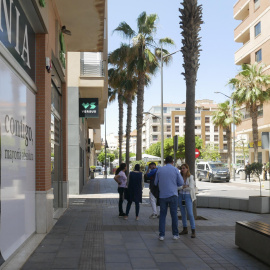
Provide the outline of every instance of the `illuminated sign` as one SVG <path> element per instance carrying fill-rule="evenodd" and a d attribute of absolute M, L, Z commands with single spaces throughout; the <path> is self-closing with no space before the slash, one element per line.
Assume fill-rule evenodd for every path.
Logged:
<path fill-rule="evenodd" d="M 79 101 L 79 117 L 82 118 L 98 118 L 99 116 L 98 98 L 80 98 Z"/>

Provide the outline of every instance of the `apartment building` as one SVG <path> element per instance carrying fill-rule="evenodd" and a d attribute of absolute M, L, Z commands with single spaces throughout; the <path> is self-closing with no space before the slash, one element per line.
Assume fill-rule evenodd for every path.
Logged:
<path fill-rule="evenodd" d="M 225 133 L 222 128 L 213 125 L 212 120 L 212 112 L 217 109 L 217 104 L 211 100 L 206 99 L 206 100 L 196 100 L 195 121 L 195 135 L 203 139 L 204 146 L 210 143 L 217 145 L 219 147 L 222 161 L 227 159 L 227 143 Z M 180 104 L 164 104 L 163 110 L 164 120 L 164 139 L 173 137 L 174 135 L 183 136 L 185 135 L 186 118 L 185 119 L 186 103 Z M 144 118 L 143 137 L 143 151 L 149 148 L 151 144 L 161 141 L 161 106 L 154 106 L 149 110 L 149 114 L 146 114 Z"/>
<path fill-rule="evenodd" d="M 237 51 L 235 53 L 235 64 L 240 65 L 244 63 L 250 64 L 261 63 L 265 65 L 265 73 L 270 75 L 270 49 L 269 51 L 270 43 L 270 2 L 267 0 L 238 0 L 234 6 L 234 19 L 239 20 L 239 24 L 234 31 L 234 38 L 235 42 L 242 43 L 242 47 Z M 269 161 L 269 149 L 261 149 L 261 136 L 262 132 L 270 132 L 270 120 L 269 116 L 270 110 L 270 103 L 267 103 L 259 108 L 258 128 L 259 134 L 259 138 L 258 161 L 263 163 Z M 248 137 L 249 145 L 249 156 L 250 162 L 254 162 L 254 153 L 252 137 L 252 122 L 249 114 L 243 107 L 242 111 L 243 115 L 243 122 L 237 127 L 236 131 L 238 135 L 245 135 Z"/>

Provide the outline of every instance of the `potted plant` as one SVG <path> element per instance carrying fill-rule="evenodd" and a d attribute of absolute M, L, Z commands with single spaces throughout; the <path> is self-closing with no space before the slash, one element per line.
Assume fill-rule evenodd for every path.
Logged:
<path fill-rule="evenodd" d="M 90 166 L 90 179 L 94 179 L 95 177 L 95 172 L 96 166 Z"/>
<path fill-rule="evenodd" d="M 269 208 L 269 201 L 270 197 L 268 196 L 262 196 L 261 183 L 260 174 L 261 176 L 263 164 L 262 166 L 262 164 L 258 162 L 255 162 L 251 164 L 246 168 L 246 172 L 247 174 L 251 174 L 255 177 L 257 177 L 260 183 L 260 196 L 249 196 L 249 210 L 250 212 L 261 213 L 269 213 L 270 209 Z"/>

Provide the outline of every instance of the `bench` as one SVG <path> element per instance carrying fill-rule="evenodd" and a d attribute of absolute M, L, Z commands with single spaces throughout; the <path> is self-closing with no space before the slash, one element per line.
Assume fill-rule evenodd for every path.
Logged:
<path fill-rule="evenodd" d="M 263 262 L 270 266 L 270 225 L 265 223 L 255 221 L 253 222 L 243 221 L 236 222 L 235 235 L 235 243 L 239 248 L 252 255 Z"/>

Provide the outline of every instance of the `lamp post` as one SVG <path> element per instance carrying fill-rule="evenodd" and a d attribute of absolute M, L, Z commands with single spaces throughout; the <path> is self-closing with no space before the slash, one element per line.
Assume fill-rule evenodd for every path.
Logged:
<path fill-rule="evenodd" d="M 232 102 L 232 109 L 233 125 L 233 177 L 234 181 L 236 181 L 235 170 L 235 162 L 236 164 L 235 155 L 235 126 L 234 111 L 235 113 L 234 104 L 234 99 L 227 95 L 221 92 L 216 92 L 214 93 L 218 93 L 223 95 L 230 99 Z"/>
<path fill-rule="evenodd" d="M 161 166 L 165 165 L 164 164 L 164 123 L 163 106 L 163 65 L 164 59 L 180 51 L 182 50 L 178 50 L 172 53 L 168 54 L 167 54 L 163 56 L 163 52 L 162 43 L 161 45 Z"/>

